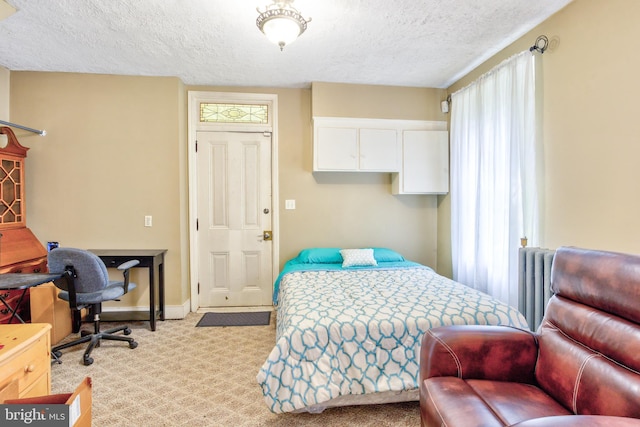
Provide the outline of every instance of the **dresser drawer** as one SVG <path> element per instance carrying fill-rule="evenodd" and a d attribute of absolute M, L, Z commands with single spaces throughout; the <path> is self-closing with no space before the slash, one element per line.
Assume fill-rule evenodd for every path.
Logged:
<path fill-rule="evenodd" d="M 6 372 L 9 377 L 7 383 L 14 379 L 19 379 L 18 389 L 20 397 L 24 397 L 23 394 L 28 391 L 36 381 L 50 370 L 50 355 L 48 347 L 48 336 L 42 336 L 31 346 L 19 354 L 12 360 L 0 367 L 0 371 Z"/>
<path fill-rule="evenodd" d="M 18 398 L 50 394 L 50 371 L 51 367 L 50 354 L 50 324 L 22 324 L 20 325 L 6 325 L 1 328 L 17 328 L 17 334 L 9 329 L 9 333 L 5 333 L 0 336 L 3 340 L 12 340 L 0 342 L 6 347 L 0 350 L 0 354 L 7 349 L 7 353 L 0 360 L 0 390 L 16 379 L 18 383 Z M 21 338 L 25 338 L 23 342 L 19 342 Z"/>
<path fill-rule="evenodd" d="M 22 398 L 45 396 L 50 394 L 50 373 L 46 371 L 39 377 L 34 379 L 31 376 L 32 382 L 28 384 L 26 388 L 19 393 L 19 397 Z"/>

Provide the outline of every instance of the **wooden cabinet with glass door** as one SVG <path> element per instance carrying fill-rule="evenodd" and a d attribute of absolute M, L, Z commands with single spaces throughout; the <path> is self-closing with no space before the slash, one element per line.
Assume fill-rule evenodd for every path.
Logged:
<path fill-rule="evenodd" d="M 25 161 L 28 148 L 21 145 L 12 130 L 8 127 L 0 127 L 0 133 L 7 136 L 7 144 L 0 149 L 0 274 L 9 273 L 32 273 L 47 272 L 46 249 L 26 225 L 25 172 Z M 19 309 L 21 317 L 28 319 L 29 315 L 28 298 L 24 298 L 23 304 Z M 0 323 L 5 323 L 10 316 L 5 307 L 0 307 Z M 6 291 L 5 298 L 12 298 L 11 291 Z"/>

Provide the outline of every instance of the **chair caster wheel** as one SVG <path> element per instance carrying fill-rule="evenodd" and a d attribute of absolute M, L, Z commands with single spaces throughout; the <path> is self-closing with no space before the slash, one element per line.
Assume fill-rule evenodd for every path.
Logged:
<path fill-rule="evenodd" d="M 53 352 L 53 354 L 56 358 L 60 358 L 62 356 L 62 352 L 60 351 L 57 351 Z"/>
<path fill-rule="evenodd" d="M 123 330 L 123 334 L 126 335 L 130 335 L 132 333 L 131 329 L 127 327 L 127 328 Z"/>
<path fill-rule="evenodd" d="M 88 356 L 84 356 L 83 358 L 83 362 L 85 366 L 91 365 L 94 361 L 93 358 L 92 358 Z"/>
<path fill-rule="evenodd" d="M 138 343 L 134 341 L 130 342 L 129 345 L 130 349 L 135 349 L 138 345 Z"/>
<path fill-rule="evenodd" d="M 85 330 L 81 330 L 80 333 L 81 337 L 88 336 L 86 335 L 90 335 L 93 334 L 89 331 Z"/>

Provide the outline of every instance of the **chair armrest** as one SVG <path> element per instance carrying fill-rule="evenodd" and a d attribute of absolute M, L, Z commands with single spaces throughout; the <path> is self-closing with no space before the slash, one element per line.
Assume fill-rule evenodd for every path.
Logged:
<path fill-rule="evenodd" d="M 534 384 L 534 373 L 538 352 L 537 336 L 532 332 L 506 326 L 466 325 L 457 325 L 432 328 L 426 332 L 422 342 L 420 360 L 420 383 L 431 377 L 452 376 L 467 379 L 483 379 Z"/>
<path fill-rule="evenodd" d="M 55 279 L 53 282 L 56 287 L 68 293 L 68 299 L 69 305 L 72 310 L 76 310 L 81 308 L 77 303 L 77 293 L 75 287 L 75 279 L 77 276 L 75 269 L 71 266 L 66 266 L 62 275 L 59 279 Z"/>
<path fill-rule="evenodd" d="M 141 262 L 138 260 L 130 260 L 126 262 L 121 264 L 116 268 L 119 270 L 127 270 L 139 264 Z"/>
<path fill-rule="evenodd" d="M 118 266 L 117 269 L 122 271 L 123 273 L 123 278 L 124 278 L 123 282 L 124 294 L 128 293 L 129 287 L 129 278 L 130 268 L 131 268 L 139 264 L 141 262 L 138 260 L 130 260 Z M 153 284 L 150 285 L 153 286 Z"/>

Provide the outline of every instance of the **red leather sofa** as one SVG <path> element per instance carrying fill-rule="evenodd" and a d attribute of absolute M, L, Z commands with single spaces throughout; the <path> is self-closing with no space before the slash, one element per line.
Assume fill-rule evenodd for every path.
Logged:
<path fill-rule="evenodd" d="M 553 295 L 548 303 L 541 326 L 536 333 L 503 326 L 450 326 L 435 328 L 426 333 L 421 346 L 420 385 L 420 405 L 422 426 L 575 426 L 640 426 L 640 256 L 564 247 L 556 250 L 551 277 Z"/>

